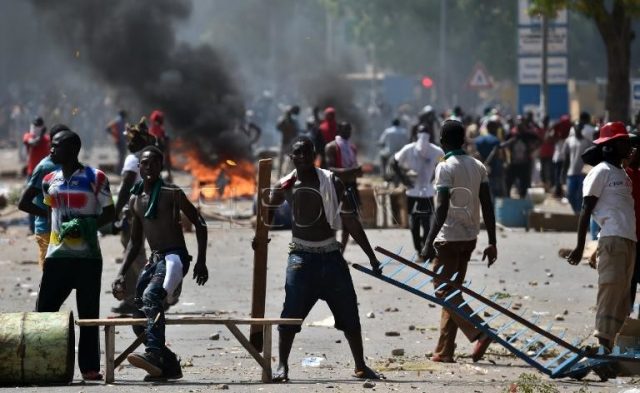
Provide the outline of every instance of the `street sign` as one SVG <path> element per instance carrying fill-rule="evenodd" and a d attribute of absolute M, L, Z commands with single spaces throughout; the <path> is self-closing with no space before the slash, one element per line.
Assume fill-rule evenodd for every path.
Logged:
<path fill-rule="evenodd" d="M 531 8 L 531 4 L 532 0 L 519 0 L 518 5 L 518 21 L 520 25 L 541 25 L 541 17 L 534 15 L 529 15 L 529 9 Z M 549 24 L 552 25 L 556 24 L 561 25 L 566 25 L 568 22 L 568 15 L 566 9 L 563 9 L 557 12 L 556 18 L 549 20 Z"/>
<path fill-rule="evenodd" d="M 541 84 L 542 76 L 542 60 L 538 57 L 522 57 L 518 59 L 518 83 L 527 85 L 536 84 Z M 547 60 L 547 80 L 549 84 L 566 84 L 568 77 L 568 66 L 567 57 L 549 57 Z"/>
<path fill-rule="evenodd" d="M 470 77 L 467 82 L 467 87 L 474 89 L 489 89 L 493 87 L 490 75 L 489 75 L 484 67 L 481 63 L 477 63 L 474 67 Z"/>
<path fill-rule="evenodd" d="M 518 30 L 518 53 L 521 55 L 533 55 L 538 56 L 542 54 L 542 29 L 538 26 L 530 26 L 526 27 L 520 27 Z M 568 34 L 568 30 L 566 26 L 548 27 L 548 42 L 547 47 L 549 55 L 562 54 L 566 54 L 568 47 L 567 42 Z"/>

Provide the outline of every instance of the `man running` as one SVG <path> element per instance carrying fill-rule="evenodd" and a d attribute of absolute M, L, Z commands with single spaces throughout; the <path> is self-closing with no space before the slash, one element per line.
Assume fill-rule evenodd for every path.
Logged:
<path fill-rule="evenodd" d="M 350 198 L 346 197 L 346 189 L 342 182 L 329 171 L 314 167 L 315 152 L 312 141 L 306 137 L 300 137 L 293 141 L 290 157 L 296 169 L 277 183 L 268 200 L 271 213 L 286 200 L 292 207 L 293 217 L 292 240 L 290 244 L 285 289 L 286 295 L 281 318 L 305 318 L 319 299 L 325 300 L 334 315 L 336 328 L 343 331 L 348 342 L 355 362 L 355 377 L 363 379 L 380 379 L 380 375 L 365 365 L 357 298 L 347 264 L 340 251 L 342 246 L 336 240 L 335 232 L 344 226 L 366 254 L 373 269 L 380 272 L 379 263 L 358 218 L 357 211 Z M 279 365 L 273 377 L 274 382 L 288 381 L 288 359 L 296 333 L 300 331 L 300 326 L 279 325 Z"/>
<path fill-rule="evenodd" d="M 172 184 L 165 184 L 160 177 L 164 159 L 162 152 L 154 146 L 148 146 L 142 150 L 140 161 L 140 175 L 143 179 L 134 186 L 129 204 L 132 219 L 131 224 L 131 238 L 127 248 L 122 268 L 112 285 L 114 297 L 121 301 L 124 297 L 126 289 L 125 276 L 143 246 L 143 238 L 147 239 L 152 255 L 140 275 L 136 290 L 136 302 L 148 319 L 146 330 L 146 351 L 142 354 L 132 354 L 127 357 L 131 364 L 149 372 L 144 381 L 175 379 L 183 378 L 178 357 L 165 346 L 165 330 L 164 307 L 165 298 L 171 305 L 173 299 L 179 295 L 183 278 L 188 271 L 191 259 L 186 246 L 180 218 L 182 213 L 195 225 L 198 248 L 198 256 L 194 268 L 193 277 L 198 285 L 204 285 L 208 279 L 208 270 L 206 265 L 207 227 L 202 217 L 180 188 Z"/>

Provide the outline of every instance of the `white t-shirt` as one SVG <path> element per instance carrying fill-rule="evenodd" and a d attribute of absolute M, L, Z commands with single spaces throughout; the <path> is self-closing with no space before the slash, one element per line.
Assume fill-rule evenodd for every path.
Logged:
<path fill-rule="evenodd" d="M 425 145 L 425 149 L 422 153 L 417 151 L 416 146 L 418 142 L 414 142 L 406 145 L 395 154 L 394 158 L 402 168 L 416 172 L 417 176 L 414 182 L 414 186 L 406 191 L 406 195 L 411 197 L 428 198 L 435 196 L 435 189 L 432 182 L 435 169 L 439 161 L 444 155 L 443 149 L 433 144 L 429 143 Z"/>
<path fill-rule="evenodd" d="M 575 135 L 570 135 L 565 142 L 563 149 L 563 157 L 569 156 L 569 163 L 567 175 L 570 176 L 577 175 L 581 175 L 584 164 L 582 159 L 582 155 L 587 148 L 594 144 L 592 142 L 587 136 L 579 140 Z"/>
<path fill-rule="evenodd" d="M 438 191 L 446 189 L 450 192 L 450 204 L 447 217 L 443 226 L 434 241 L 467 241 L 476 239 L 480 231 L 480 205 L 479 192 L 481 183 L 488 182 L 486 167 L 478 160 L 470 156 L 464 155 L 452 155 L 438 165 L 436 169 L 435 185 Z"/>
<path fill-rule="evenodd" d="M 139 173 L 139 158 L 137 154 L 131 152 L 125 159 L 122 170 L 121 175 L 124 175 L 127 171 L 136 173 L 136 182 L 142 179 Z"/>
<path fill-rule="evenodd" d="M 635 215 L 631 181 L 624 170 L 602 161 L 588 172 L 583 184 L 583 195 L 599 197 L 592 214 L 593 218 L 601 228 L 599 237 L 616 236 L 636 241 Z"/>

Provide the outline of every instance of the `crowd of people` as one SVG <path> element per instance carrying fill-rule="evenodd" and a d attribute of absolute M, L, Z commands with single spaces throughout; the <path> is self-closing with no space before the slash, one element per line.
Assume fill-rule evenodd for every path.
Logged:
<path fill-rule="evenodd" d="M 567 256 L 571 265 L 581 261 L 590 222 L 600 242 L 591 264 L 599 273 L 595 335 L 604 351 L 610 351 L 616 333 L 630 314 L 640 273 L 637 243 L 640 225 L 640 134 L 623 123 L 595 123 L 587 112 L 573 122 L 565 115 L 553 123 L 545 118 L 539 125 L 531 113 L 509 120 L 490 108 L 475 122 L 459 108 L 439 116 L 432 107 L 425 107 L 411 125 L 398 116 L 376 139 L 380 147 L 380 173 L 387 182 L 405 186 L 412 242 L 418 256 L 448 277 L 457 271 L 456 282 L 462 284 L 481 229 L 481 213 L 489 242 L 482 254 L 490 267 L 498 257 L 493 197 L 524 198 L 535 181 L 551 195 L 566 200 L 579 216 L 577 247 Z M 42 275 L 36 309 L 41 312 L 57 311 L 73 289 L 77 291 L 79 318 L 98 318 L 102 267 L 102 255 L 97 234 L 100 227 L 120 233 L 124 248 L 123 263 L 112 285 L 112 293 L 121 303 L 112 311 L 147 318 L 145 353 L 128 355 L 130 363 L 147 371 L 149 381 L 182 378 L 178 356 L 166 347 L 164 311 L 177 301 L 192 259 L 185 244 L 180 214 L 195 225 L 198 250 L 192 276 L 200 286 L 209 280 L 206 264 L 207 228 L 203 218 L 181 189 L 171 183 L 170 173 L 163 177 L 170 145 L 160 110 L 132 125 L 124 109 L 105 128 L 120 153 L 118 167 L 122 180 L 115 205 L 106 173 L 80 162 L 81 137 L 66 125 L 56 124 L 48 129 L 43 118 L 37 116 L 21 140 L 28 152 L 27 173 L 29 178 L 18 207 L 32 216 Z M 383 273 L 360 221 L 361 203 L 356 180 L 364 174 L 353 135 L 358 132 L 334 107 L 316 110 L 304 129 L 298 124 L 299 106 L 288 107 L 276 125 L 282 136 L 277 170 L 280 178 L 267 199 L 271 217 L 279 205 L 288 203 L 293 217 L 282 318 L 305 318 L 319 298 L 326 301 L 335 317 L 336 327 L 344 332 L 355 361 L 355 376 L 365 380 L 383 377 L 366 365 L 355 289 L 343 254 L 351 236 L 369 259 L 373 272 Z M 488 334 L 443 308 L 439 336 L 431 361 L 454 362 L 455 337 L 458 329 L 474 344 L 472 360 L 479 361 L 492 341 Z M 78 349 L 80 371 L 85 380 L 101 380 L 97 327 L 82 327 Z M 289 380 L 288 358 L 299 326 L 280 326 L 279 365 L 273 380 Z M 436 295 L 462 306 L 481 324 L 459 292 L 435 279 Z M 152 254 L 147 258 L 144 245 L 145 238 Z M 341 229 L 341 242 L 335 238 Z"/>

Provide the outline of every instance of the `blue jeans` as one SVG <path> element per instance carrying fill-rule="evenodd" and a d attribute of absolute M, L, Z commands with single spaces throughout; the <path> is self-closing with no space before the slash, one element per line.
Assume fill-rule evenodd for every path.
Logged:
<path fill-rule="evenodd" d="M 167 293 L 163 286 L 167 272 L 166 262 L 164 258 L 165 254 L 179 254 L 183 267 L 183 277 L 187 272 L 189 267 L 190 257 L 185 250 L 171 250 L 173 251 L 162 253 L 153 253 L 150 260 L 142 271 L 138 280 L 136 288 L 136 304 L 146 316 L 147 320 L 146 332 L 147 336 L 146 343 L 146 351 L 161 354 L 165 353 L 167 350 L 165 346 L 165 327 L 164 306 Z M 159 313 L 160 316 L 156 322 L 155 320 Z"/>
<path fill-rule="evenodd" d="M 582 196 L 582 189 L 583 183 L 585 176 L 581 174 L 579 175 L 571 175 L 567 177 L 567 197 L 572 208 L 574 213 L 578 214 L 581 210 L 583 197 Z"/>
<path fill-rule="evenodd" d="M 340 330 L 352 333 L 359 333 L 361 329 L 358 312 L 357 298 L 347 264 L 339 251 L 320 253 L 301 251 L 292 251 L 289 255 L 287 268 L 285 289 L 286 295 L 281 318 L 305 318 L 319 299 L 326 301 L 335 319 L 335 327 Z M 278 330 L 296 333 L 301 329 L 299 325 L 279 325 Z"/>

